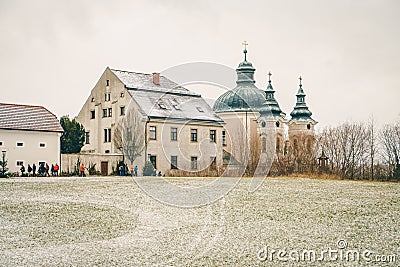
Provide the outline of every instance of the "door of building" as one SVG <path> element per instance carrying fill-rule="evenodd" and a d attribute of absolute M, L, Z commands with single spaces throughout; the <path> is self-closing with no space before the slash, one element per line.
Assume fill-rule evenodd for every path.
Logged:
<path fill-rule="evenodd" d="M 154 168 L 157 169 L 157 167 L 156 156 L 154 155 L 150 155 L 150 161 Z"/>
<path fill-rule="evenodd" d="M 108 174 L 108 162 L 106 161 L 102 161 L 101 164 L 101 173 L 103 176 L 107 176 Z"/>

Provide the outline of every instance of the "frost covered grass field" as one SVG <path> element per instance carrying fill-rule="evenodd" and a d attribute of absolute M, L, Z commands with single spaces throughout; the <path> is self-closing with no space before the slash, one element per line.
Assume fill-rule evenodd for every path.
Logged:
<path fill-rule="evenodd" d="M 98 177 L 94 178 L 34 178 L 0 180 L 0 266 L 80 266 L 84 265 L 157 266 L 356 266 L 398 266 L 400 262 L 400 183 L 362 182 L 292 178 L 266 179 L 260 188 L 253 193 L 247 191 L 249 179 L 244 179 L 226 196 L 212 204 L 196 208 L 182 208 L 165 205 L 145 194 L 131 178 Z M 371 262 L 365 262 L 361 258 L 359 262 L 336 259 L 308 261 L 289 259 L 287 263 L 272 253 L 272 258 L 262 259 L 267 246 L 267 254 L 274 250 L 297 251 L 310 250 L 321 251 L 328 248 L 338 249 L 338 239 L 347 242 L 346 249 L 371 252 Z M 186 186 L 199 186 L 211 181 L 207 178 L 173 178 L 170 182 Z M 397 255 L 394 262 L 374 262 L 373 255 Z"/>

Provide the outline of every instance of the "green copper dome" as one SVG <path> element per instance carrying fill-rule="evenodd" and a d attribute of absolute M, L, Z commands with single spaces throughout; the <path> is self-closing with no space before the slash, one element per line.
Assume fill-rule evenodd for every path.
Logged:
<path fill-rule="evenodd" d="M 292 118 L 290 119 L 293 120 L 305 120 L 312 119 L 311 117 L 312 113 L 308 108 L 305 101 L 305 97 L 306 95 L 302 87 L 301 80 L 301 76 L 300 79 L 299 77 L 300 81 L 299 87 L 297 95 L 296 93 L 297 100 L 296 104 L 293 110 L 290 114 Z"/>
<path fill-rule="evenodd" d="M 263 91 L 259 89 L 255 86 L 254 75 L 255 69 L 251 63 L 247 61 L 246 56 L 247 50 L 244 50 L 245 58 L 243 62 L 241 62 L 236 70 L 238 78 L 236 82 L 237 86 L 233 89 L 226 92 L 219 97 L 216 101 L 213 108 L 215 112 L 232 111 L 239 111 L 244 109 L 248 109 L 259 110 L 265 103 L 265 95 Z"/>

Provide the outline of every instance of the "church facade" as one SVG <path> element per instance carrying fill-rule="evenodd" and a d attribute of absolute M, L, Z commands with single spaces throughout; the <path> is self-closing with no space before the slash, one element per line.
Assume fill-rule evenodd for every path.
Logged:
<path fill-rule="evenodd" d="M 296 98 L 296 103 L 288 119 L 285 114 L 281 109 L 274 95 L 275 91 L 272 85 L 271 76 L 269 72 L 269 80 L 264 90 L 258 88 L 255 84 L 254 76 L 255 70 L 251 62 L 247 61 L 247 51 L 245 47 L 244 52 L 244 61 L 240 63 L 236 70 L 237 76 L 236 87 L 222 94 L 215 102 L 213 109 L 226 123 L 227 132 L 231 134 L 231 138 L 227 138 L 228 143 L 226 145 L 225 150 L 240 162 L 244 162 L 246 157 L 251 157 L 250 152 L 251 149 L 259 149 L 261 153 L 268 153 L 269 157 L 279 158 L 287 154 L 290 150 L 295 151 L 305 147 L 310 151 L 314 141 L 316 121 L 312 118 L 312 114 L 307 105 L 305 99 L 306 95 L 302 87 L 302 77 L 299 78 L 300 82 Z M 230 140 L 246 140 L 238 146 L 238 141 L 232 142 Z"/>

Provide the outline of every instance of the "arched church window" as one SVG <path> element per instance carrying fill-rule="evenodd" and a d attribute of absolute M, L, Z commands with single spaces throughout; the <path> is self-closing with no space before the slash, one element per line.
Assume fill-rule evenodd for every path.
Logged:
<path fill-rule="evenodd" d="M 309 124 L 307 124 L 307 129 L 310 130 L 311 129 L 311 125 Z"/>
<path fill-rule="evenodd" d="M 276 153 L 279 153 L 280 151 L 280 140 L 279 136 L 276 140 Z"/>
<path fill-rule="evenodd" d="M 266 152 L 266 138 L 264 137 L 262 137 L 261 141 L 262 139 L 262 152 Z"/>
<path fill-rule="evenodd" d="M 276 127 L 280 127 L 280 122 L 278 120 L 276 123 Z"/>
<path fill-rule="evenodd" d="M 263 128 L 267 125 L 266 124 L 264 120 L 261 124 L 261 125 Z"/>

